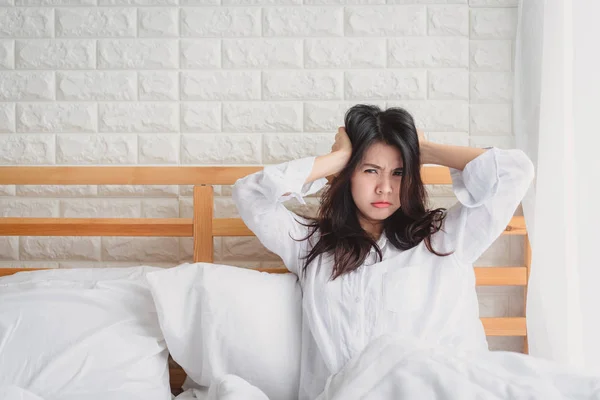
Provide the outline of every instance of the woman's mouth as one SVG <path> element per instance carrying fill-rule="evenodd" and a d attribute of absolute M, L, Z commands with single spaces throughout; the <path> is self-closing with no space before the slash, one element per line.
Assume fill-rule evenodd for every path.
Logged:
<path fill-rule="evenodd" d="M 374 202 L 376 203 L 371 203 L 374 207 L 379 208 L 386 208 L 392 205 L 390 204 L 392 203 L 384 202 Z"/>

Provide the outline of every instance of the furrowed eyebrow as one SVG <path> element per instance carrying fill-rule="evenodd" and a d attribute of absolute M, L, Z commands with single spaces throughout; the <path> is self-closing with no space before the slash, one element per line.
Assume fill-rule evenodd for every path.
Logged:
<path fill-rule="evenodd" d="M 381 167 L 377 165 L 368 163 L 365 163 L 363 166 L 367 167 L 366 166 L 372 167 L 376 169 L 381 169 Z"/>
<path fill-rule="evenodd" d="M 362 165 L 364 166 L 362 167 L 371 167 L 377 169 L 382 169 L 381 167 L 375 164 L 367 163 L 366 163 Z M 399 168 L 395 168 L 394 170 L 402 170 L 405 168 L 401 167 L 397 167 Z"/>

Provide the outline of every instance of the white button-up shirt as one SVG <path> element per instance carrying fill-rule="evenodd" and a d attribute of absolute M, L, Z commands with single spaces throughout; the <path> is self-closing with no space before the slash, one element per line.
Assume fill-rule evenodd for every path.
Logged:
<path fill-rule="evenodd" d="M 430 252 L 423 242 L 408 250 L 398 250 L 382 235 L 378 242 L 383 254 L 381 262 L 373 248 L 363 266 L 330 282 L 333 259 L 329 254 L 323 254 L 315 259 L 303 274 L 303 258 L 314 241 L 294 241 L 307 236 L 308 229 L 296 221 L 300 218 L 281 203 L 293 197 L 304 203 L 303 196 L 315 193 L 326 184 L 325 178 L 304 185 L 313 167 L 314 156 L 268 167 L 261 171 L 238 180 L 234 186 L 233 197 L 242 218 L 266 248 L 280 256 L 288 269 L 299 276 L 303 294 L 303 334 L 299 400 L 314 399 L 323 389 L 328 376 L 339 371 L 350 358 L 360 353 L 370 341 L 382 334 L 393 332 L 413 336 L 470 351 L 487 350 L 487 340 L 480 320 L 473 263 L 505 229 L 533 178 L 533 164 L 522 151 L 492 148 L 468 163 L 463 171 L 451 169 L 453 188 L 459 202 L 449 209 L 442 230 L 432 235 L 432 247 L 440 253 L 455 251 L 451 256 L 441 257 Z"/>

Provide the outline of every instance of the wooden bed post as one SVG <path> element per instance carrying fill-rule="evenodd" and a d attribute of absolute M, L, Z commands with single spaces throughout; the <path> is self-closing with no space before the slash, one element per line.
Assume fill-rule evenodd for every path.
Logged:
<path fill-rule="evenodd" d="M 212 185 L 202 185 L 200 186 L 194 186 L 193 197 L 193 239 L 194 247 L 193 262 L 213 262 L 213 200 L 214 198 Z"/>
<path fill-rule="evenodd" d="M 527 281 L 524 287 L 524 314 L 526 317 L 526 310 L 528 287 L 531 265 L 531 247 L 528 233 L 524 237 L 524 253 L 526 272 L 526 277 Z M 524 354 L 529 354 L 528 339 L 527 332 L 524 337 Z"/>

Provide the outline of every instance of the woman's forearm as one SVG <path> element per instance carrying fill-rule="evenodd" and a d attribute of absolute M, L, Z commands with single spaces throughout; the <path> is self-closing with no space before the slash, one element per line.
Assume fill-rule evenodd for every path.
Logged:
<path fill-rule="evenodd" d="M 463 170 L 468 163 L 475 158 L 484 153 L 486 149 L 470 147 L 449 145 L 426 141 L 420 145 L 421 162 L 424 164 L 435 164 L 452 168 L 459 170 Z"/>
<path fill-rule="evenodd" d="M 343 151 L 335 151 L 328 154 L 316 157 L 312 170 L 305 183 L 309 183 L 321 178 L 325 178 L 339 173 L 346 165 L 350 159 L 351 153 Z"/>

